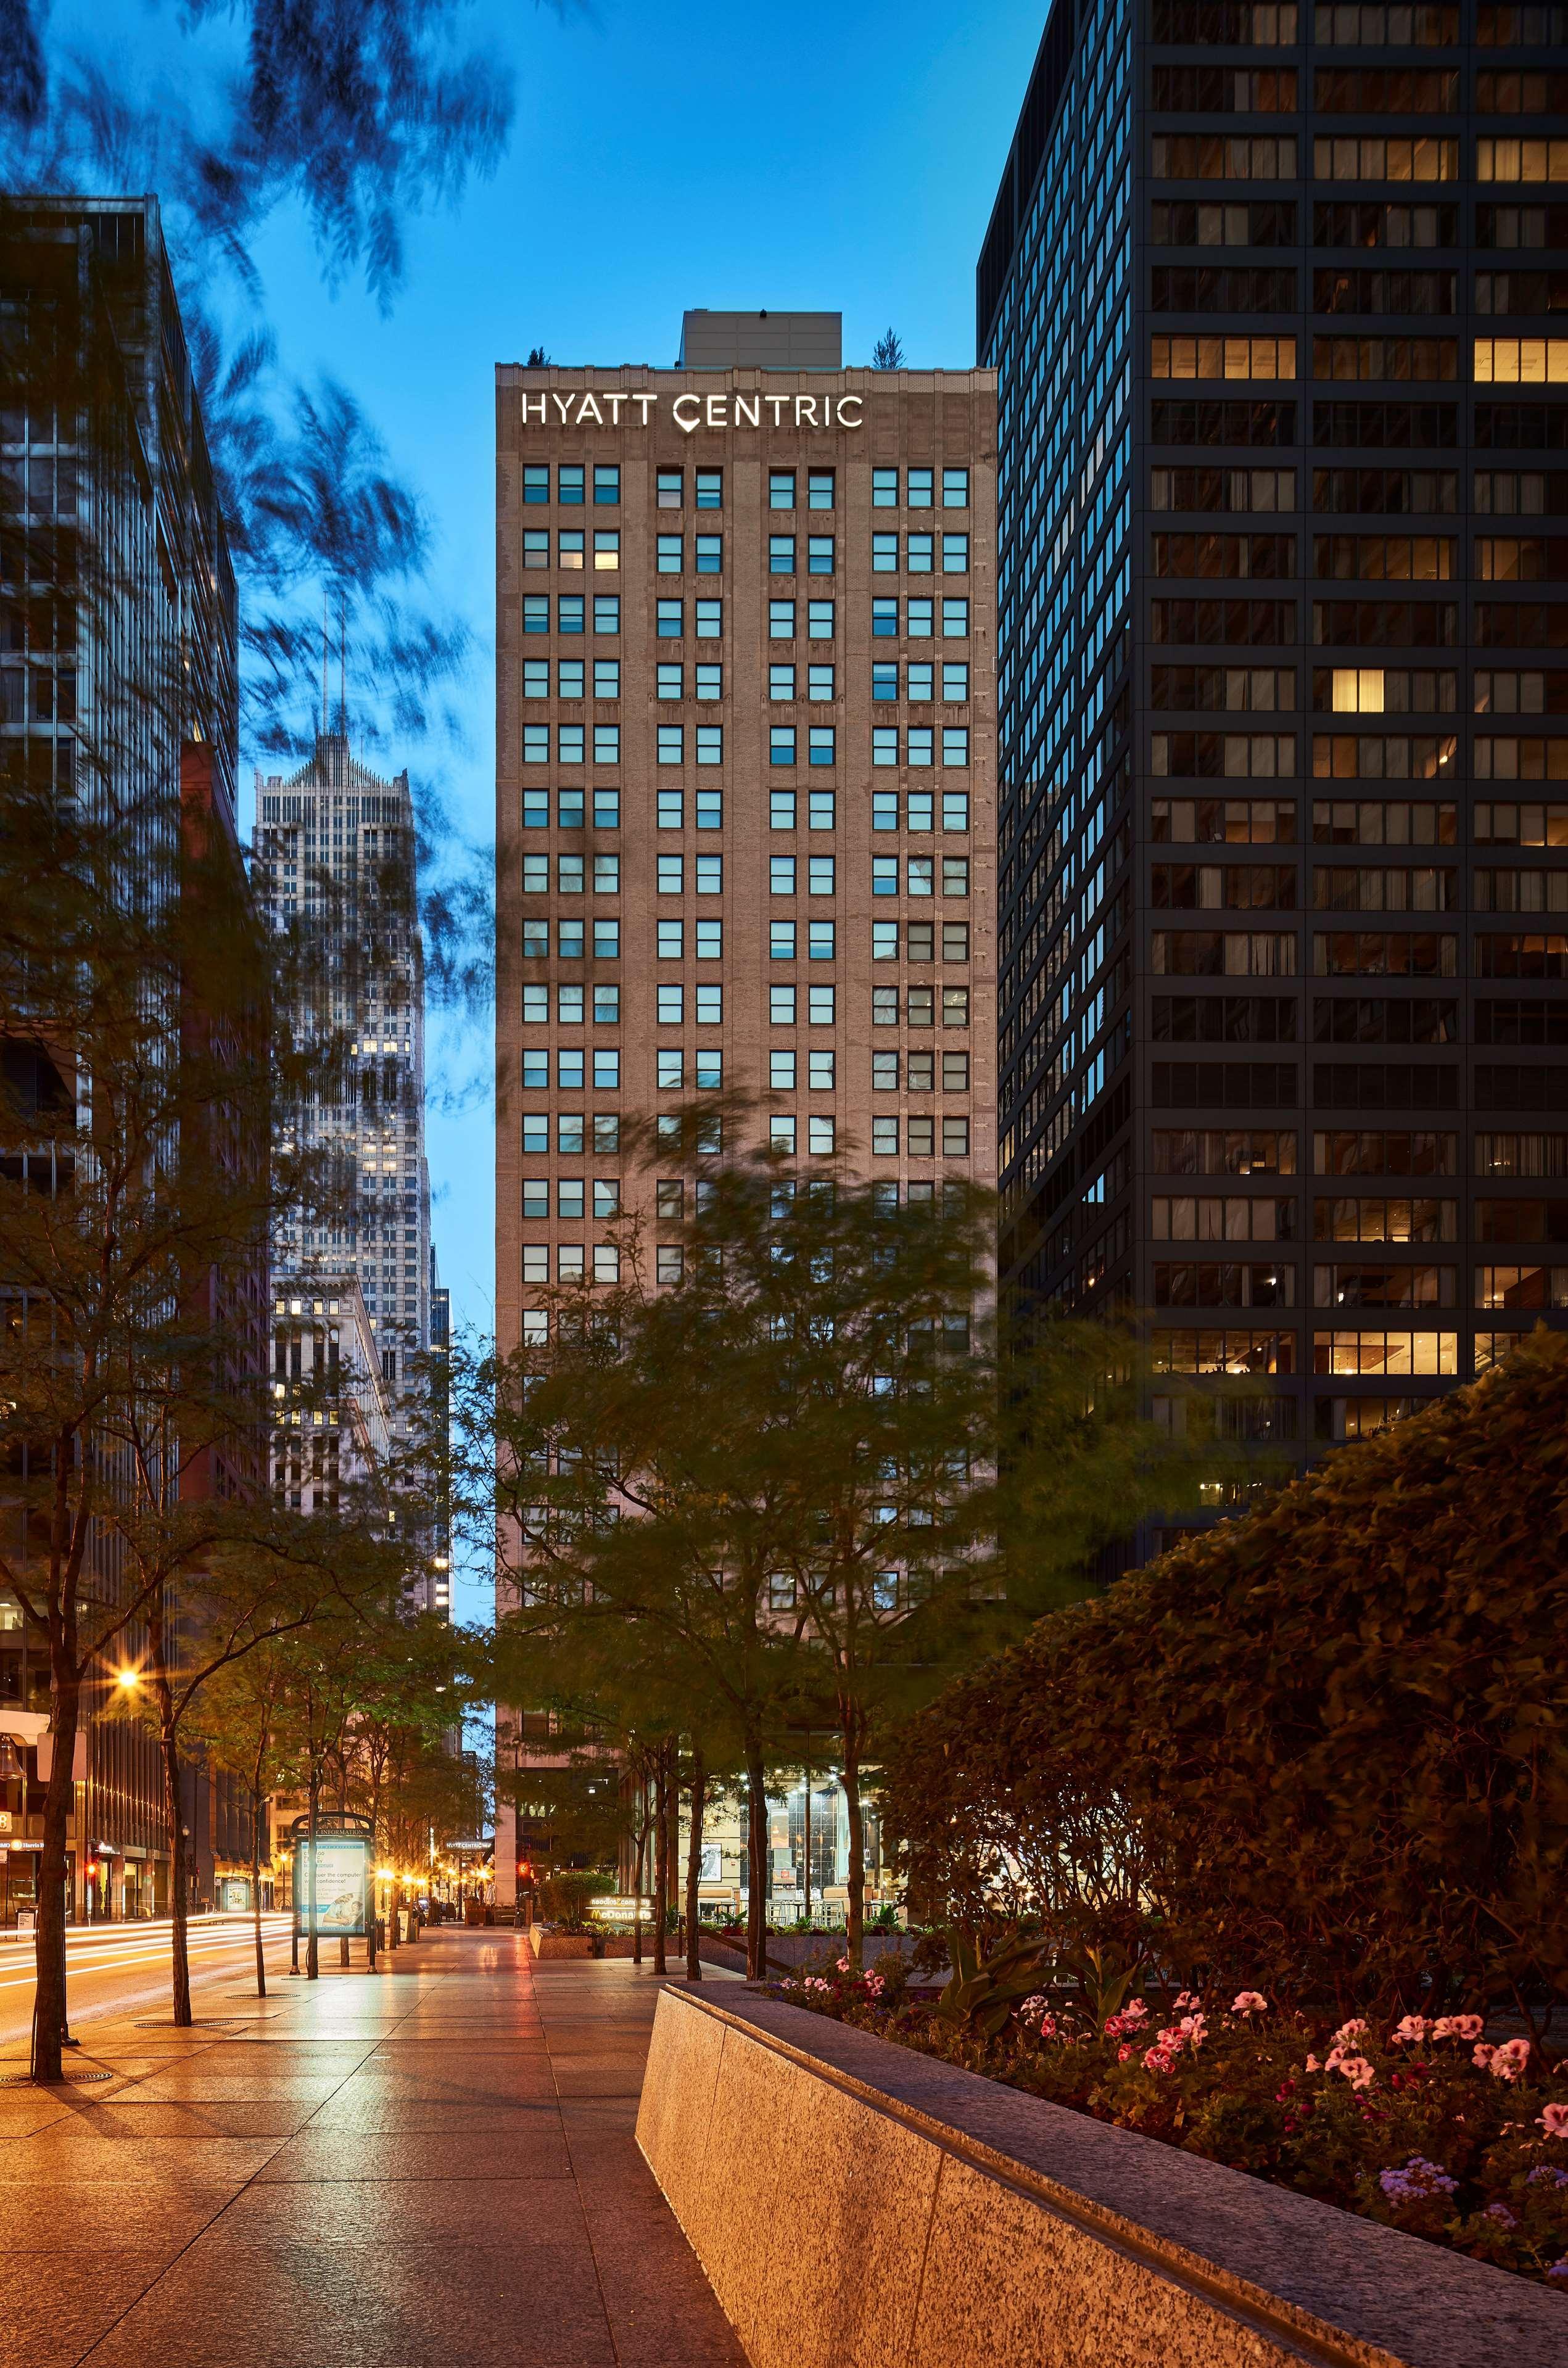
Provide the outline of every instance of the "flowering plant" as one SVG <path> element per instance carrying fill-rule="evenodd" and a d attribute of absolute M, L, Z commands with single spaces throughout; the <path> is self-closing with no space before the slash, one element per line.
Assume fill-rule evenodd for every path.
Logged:
<path fill-rule="evenodd" d="M 1098 2026 L 1095 2013 L 1040 1988 L 1017 2001 L 1005 2027 L 992 2035 L 878 1991 L 845 1967 L 778 1987 L 775 1994 L 957 2062 L 1042 2097 L 1213 2158 L 1568 2291 L 1568 2056 L 1554 2064 L 1522 2035 L 1483 2041 L 1482 2015 L 1405 2016 L 1391 2025 L 1355 2015 L 1329 2032 L 1251 1989 L 1233 1993 L 1229 2008 L 1192 1992 L 1130 1998 Z"/>

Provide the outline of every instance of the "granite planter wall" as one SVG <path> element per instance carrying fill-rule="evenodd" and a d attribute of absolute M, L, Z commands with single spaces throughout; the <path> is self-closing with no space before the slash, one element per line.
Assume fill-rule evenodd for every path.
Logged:
<path fill-rule="evenodd" d="M 529 1927 L 528 1937 L 536 1959 L 592 1959 L 595 1954 L 595 1941 L 592 1936 L 546 1932 L 539 1925 Z"/>
<path fill-rule="evenodd" d="M 676 1984 L 661 1991 L 638 2121 L 638 2142 L 756 2368 L 1568 2368 L 1568 2298 L 1397 2232 L 745 1990 L 715 2000 Z"/>

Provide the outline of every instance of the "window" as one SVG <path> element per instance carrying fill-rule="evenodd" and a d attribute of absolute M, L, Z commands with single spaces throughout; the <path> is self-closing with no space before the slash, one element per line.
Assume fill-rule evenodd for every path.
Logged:
<path fill-rule="evenodd" d="M 906 538 L 906 570 L 910 573 L 932 573 L 934 564 L 935 537 L 929 532 L 910 532 Z"/>
<path fill-rule="evenodd" d="M 818 598 L 808 602 L 808 639 L 812 641 L 832 641 L 835 632 L 835 604 L 833 600 Z"/>
<path fill-rule="evenodd" d="M 796 1150 L 796 1121 L 793 1116 L 773 1115 L 769 1122 L 769 1136 L 772 1149 L 792 1156 Z"/>
<path fill-rule="evenodd" d="M 816 511 L 832 511 L 835 507 L 835 472 L 813 470 L 808 474 L 808 508 Z"/>
<path fill-rule="evenodd" d="M 899 923 L 895 921 L 873 921 L 871 927 L 873 961 L 897 961 L 899 950 Z M 890 991 L 896 996 L 896 989 Z"/>
<path fill-rule="evenodd" d="M 594 565 L 597 573 L 619 571 L 619 530 L 597 530 L 594 535 Z"/>
<path fill-rule="evenodd" d="M 585 1118 L 583 1113 L 558 1113 L 556 1126 L 556 1147 L 558 1153 L 569 1155 L 579 1154 L 585 1149 Z"/>
<path fill-rule="evenodd" d="M 967 701 L 969 695 L 969 666 L 966 661 L 944 661 L 941 667 L 942 699 L 949 702 Z"/>
<path fill-rule="evenodd" d="M 680 662 L 665 662 L 657 665 L 657 697 L 662 701 L 679 701 L 684 694 L 684 670 Z"/>
<path fill-rule="evenodd" d="M 872 763 L 878 767 L 897 766 L 899 759 L 899 734 L 896 726 L 872 726 Z"/>
<path fill-rule="evenodd" d="M 773 1050 L 769 1057 L 769 1084 L 772 1090 L 793 1090 L 796 1083 L 797 1056 L 792 1050 Z"/>
<path fill-rule="evenodd" d="M 550 497 L 550 480 L 548 465 L 530 465 L 525 467 L 523 473 L 525 505 L 548 504 Z"/>
<path fill-rule="evenodd" d="M 563 635 L 581 635 L 585 630 L 585 600 L 582 595 L 560 595 L 558 601 L 558 630 Z M 596 619 L 597 610 L 596 600 Z"/>
<path fill-rule="evenodd" d="M 665 1048 L 656 1050 L 656 1082 L 660 1090 L 669 1091 L 681 1089 L 684 1082 L 684 1056 L 680 1048 Z"/>
<path fill-rule="evenodd" d="M 612 637 L 619 634 L 620 602 L 619 595 L 596 594 L 593 602 L 595 635 L 602 637 Z"/>
<path fill-rule="evenodd" d="M 585 471 L 582 465 L 569 464 L 561 466 L 558 472 L 558 500 L 563 506 L 582 506 L 585 496 Z"/>
<path fill-rule="evenodd" d="M 795 507 L 796 493 L 795 473 L 791 471 L 771 471 L 768 482 L 768 507 L 774 510 L 791 510 Z"/>
<path fill-rule="evenodd" d="M 967 898 L 969 892 L 969 862 L 967 858 L 944 856 L 942 860 L 942 893 L 944 897 Z"/>
<path fill-rule="evenodd" d="M 874 701 L 895 701 L 899 695 L 899 676 L 897 661 L 873 662 L 872 672 L 872 697 Z"/>
<path fill-rule="evenodd" d="M 967 962 L 969 959 L 969 924 L 944 922 L 942 926 L 942 962 Z M 915 959 L 912 948 L 910 959 Z"/>
<path fill-rule="evenodd" d="M 768 631 L 770 639 L 792 639 L 796 635 L 795 603 L 792 599 L 771 599 L 768 605 Z"/>
<path fill-rule="evenodd" d="M 793 725 L 772 725 L 769 730 L 770 765 L 792 767 L 796 762 L 796 731 Z"/>
<path fill-rule="evenodd" d="M 695 636 L 699 640 L 721 638 L 722 630 L 722 601 L 712 598 L 699 598 L 695 604 Z"/>
<path fill-rule="evenodd" d="M 872 896 L 897 896 L 899 879 L 898 861 L 896 856 L 872 858 Z"/>
<path fill-rule="evenodd" d="M 699 723 L 695 729 L 696 760 L 699 766 L 714 766 L 722 762 L 722 725 L 711 723 Z"/>
<path fill-rule="evenodd" d="M 656 538 L 656 573 L 665 575 L 678 575 L 684 571 L 684 539 L 678 534 L 659 534 Z"/>
<path fill-rule="evenodd" d="M 910 767 L 929 768 L 934 762 L 934 730 L 931 726 L 911 724 L 906 733 L 906 762 Z"/>
<path fill-rule="evenodd" d="M 872 507 L 898 507 L 899 488 L 898 471 L 893 468 L 877 468 L 872 472 Z"/>
<path fill-rule="evenodd" d="M 969 505 L 969 472 L 967 468 L 950 468 L 942 471 L 942 505 L 944 508 L 966 508 Z"/>
<path fill-rule="evenodd" d="M 967 534 L 944 533 L 941 539 L 942 548 L 942 567 L 944 573 L 966 573 L 969 567 L 969 538 Z"/>
<path fill-rule="evenodd" d="M 828 1026 L 834 1024 L 835 1008 L 835 988 L 831 985 L 814 985 L 808 988 L 808 1023 L 812 1026 Z"/>
<path fill-rule="evenodd" d="M 812 1156 L 830 1156 L 835 1151 L 835 1122 L 833 1117 L 812 1115 L 808 1118 L 808 1147 Z"/>
<path fill-rule="evenodd" d="M 796 826 L 796 796 L 794 791 L 775 791 L 769 793 L 770 827 L 774 830 L 793 830 Z"/>
<path fill-rule="evenodd" d="M 1313 139 L 1313 176 L 1319 180 L 1419 181 L 1449 181 L 1459 177 L 1459 142 L 1456 139 L 1429 136 L 1366 137 L 1319 136 Z M 1478 141 L 1477 146 L 1477 179 L 1511 176 L 1494 173 L 1482 152 L 1539 143 Z"/>
<path fill-rule="evenodd" d="M 695 540 L 696 571 L 698 575 L 715 575 L 722 572 L 722 536 L 715 534 L 699 534 Z"/>
<path fill-rule="evenodd" d="M 1568 382 L 1568 338 L 1476 338 L 1474 348 L 1474 376 L 1477 383 L 1557 384 Z M 1560 143 L 1568 157 L 1568 141 Z"/>
<path fill-rule="evenodd" d="M 581 724 L 561 723 L 557 729 L 557 760 L 563 766 L 581 766 L 585 760 L 585 731 Z"/>
<path fill-rule="evenodd" d="M 811 766 L 833 766 L 835 757 L 835 726 L 812 724 L 808 730 L 808 757 Z"/>
<path fill-rule="evenodd" d="M 797 989 L 792 985 L 769 987 L 769 1013 L 770 1024 L 777 1026 L 796 1024 L 797 1012 Z"/>
<path fill-rule="evenodd" d="M 934 472 L 928 468 L 911 468 L 907 473 L 906 500 L 909 507 L 929 507 L 933 506 Z"/>
<path fill-rule="evenodd" d="M 941 1054 L 942 1087 L 943 1093 L 967 1093 L 969 1089 L 969 1056 L 967 1052 L 945 1052 Z"/>
<path fill-rule="evenodd" d="M 792 663 L 774 663 L 769 666 L 769 699 L 775 700 L 791 700 L 795 698 L 796 670 Z"/>
<path fill-rule="evenodd" d="M 969 600 L 963 598 L 944 598 L 942 603 L 942 632 L 944 638 L 967 638 L 969 633 Z"/>
<path fill-rule="evenodd" d="M 1297 370 L 1294 337 L 1200 336 L 1161 335 L 1153 336 L 1151 353 L 1152 375 L 1157 380 L 1231 380 L 1268 381 L 1294 379 Z"/>
<path fill-rule="evenodd" d="M 595 699 L 618 700 L 619 696 L 619 660 L 597 657 L 594 662 L 593 677 Z"/>
<path fill-rule="evenodd" d="M 1476 142 L 1476 179 L 1484 182 L 1545 183 L 1568 181 L 1568 138 L 1502 138 L 1482 137 Z"/>
<path fill-rule="evenodd" d="M 696 893 L 699 896 L 717 895 L 722 893 L 722 857 L 719 854 L 699 854 L 693 859 Z"/>
<path fill-rule="evenodd" d="M 699 788 L 695 795 L 695 814 L 696 828 L 699 831 L 717 830 L 722 828 L 722 792 L 717 788 Z"/>
<path fill-rule="evenodd" d="M 526 699 L 547 698 L 550 694 L 549 660 L 542 659 L 525 659 L 523 690 Z"/>
<path fill-rule="evenodd" d="M 525 571 L 547 569 L 549 563 L 550 539 L 548 530 L 526 530 L 523 537 L 523 566 Z"/>
<path fill-rule="evenodd" d="M 699 985 L 695 990 L 695 1017 L 699 1026 L 717 1026 L 722 1023 L 722 984 Z"/>
<path fill-rule="evenodd" d="M 808 958 L 812 961 L 833 961 L 835 955 L 835 924 L 831 920 L 812 920 L 808 926 Z"/>
<path fill-rule="evenodd" d="M 684 988 L 679 985 L 661 985 L 656 987 L 656 1019 L 661 1025 L 670 1026 L 682 1024 L 684 1018 Z"/>
<path fill-rule="evenodd" d="M 722 474 L 721 470 L 714 468 L 699 468 L 695 473 L 695 506 L 699 510 L 717 510 L 722 507 Z"/>
<path fill-rule="evenodd" d="M 899 566 L 899 538 L 896 532 L 879 532 L 872 535 L 872 572 L 897 574 Z M 896 630 L 896 609 L 893 625 L 890 630 Z"/>
<path fill-rule="evenodd" d="M 619 1089 L 619 1054 L 617 1049 L 596 1048 L 593 1056 L 593 1085 L 597 1091 Z"/>
<path fill-rule="evenodd" d="M 559 568 L 569 571 L 582 571 L 585 564 L 585 538 L 583 529 L 557 529 L 557 564 Z"/>
<path fill-rule="evenodd" d="M 527 596 L 523 602 L 524 631 L 526 634 L 548 633 L 550 627 L 550 605 L 548 595 Z"/>
<path fill-rule="evenodd" d="M 656 635 L 662 639 L 681 639 L 683 632 L 683 603 L 677 599 L 660 599 L 656 605 Z M 673 693 L 667 693 L 661 688 L 660 697 L 680 695 L 678 688 Z"/>
<path fill-rule="evenodd" d="M 791 575 L 795 573 L 796 560 L 796 541 L 792 535 L 771 535 L 768 541 L 769 573 L 774 575 Z"/>
<path fill-rule="evenodd" d="M 684 821 L 684 792 L 678 788 L 666 790 L 661 787 L 657 793 L 657 827 L 662 830 L 681 828 Z"/>
<path fill-rule="evenodd" d="M 661 920 L 656 923 L 657 957 L 661 960 L 679 960 L 683 953 L 684 923 L 680 920 Z"/>
<path fill-rule="evenodd" d="M 942 1153 L 945 1157 L 967 1157 L 969 1154 L 969 1121 L 966 1116 L 945 1116 L 942 1120 Z"/>
<path fill-rule="evenodd" d="M 657 760 L 660 765 L 678 765 L 684 760 L 684 726 L 678 723 L 662 724 L 656 726 L 657 746 Z"/>
<path fill-rule="evenodd" d="M 594 761 L 596 765 L 612 766 L 619 763 L 619 725 L 608 723 L 596 723 L 594 727 Z"/>
<path fill-rule="evenodd" d="M 1204 134 L 1155 135 L 1152 142 L 1152 175 L 1157 179 L 1294 180 L 1297 176 L 1297 140 L 1293 137 L 1253 137 Z"/>
<path fill-rule="evenodd" d="M 899 631 L 899 609 L 896 598 L 882 598 L 872 601 L 872 637 L 896 637 Z M 881 694 L 874 692 L 874 696 L 897 697 L 897 673 L 895 665 L 892 669 L 892 689 Z"/>
<path fill-rule="evenodd" d="M 872 1091 L 896 1091 L 899 1086 L 900 1071 L 900 1055 L 895 1050 L 884 1053 L 874 1053 L 872 1056 Z"/>
<path fill-rule="evenodd" d="M 944 766 L 967 767 L 969 760 L 970 734 L 966 726 L 943 725 L 942 734 L 942 761 Z"/>
<path fill-rule="evenodd" d="M 809 794 L 809 827 L 812 832 L 831 830 L 835 827 L 835 793 L 830 790 L 812 789 Z"/>
<path fill-rule="evenodd" d="M 911 598 L 906 604 L 906 632 L 910 639 L 927 639 L 933 636 L 936 605 L 932 599 L 925 598 Z"/>
<path fill-rule="evenodd" d="M 596 1025 L 619 1025 L 620 1014 L 619 1008 L 619 985 L 615 984 L 597 984 L 593 990 L 593 1017 Z"/>
<path fill-rule="evenodd" d="M 928 703 L 934 696 L 935 670 L 933 663 L 911 661 L 906 669 L 906 688 L 908 699 L 917 703 Z"/>
<path fill-rule="evenodd" d="M 897 1156 L 899 1147 L 899 1121 L 896 1117 L 887 1118 L 873 1118 L 871 1148 L 874 1156 L 882 1157 Z"/>
<path fill-rule="evenodd" d="M 619 893 L 619 856 L 614 853 L 595 853 L 593 860 L 593 886 L 596 894 L 615 894 Z"/>
<path fill-rule="evenodd" d="M 796 892 L 796 859 L 791 856 L 774 856 L 769 859 L 769 875 L 770 894 L 774 895 L 793 895 Z"/>
<path fill-rule="evenodd" d="M 812 855 L 808 863 L 808 893 L 812 895 L 832 895 L 835 892 L 835 857 Z M 1564 883 L 1568 886 L 1568 874 L 1564 874 Z"/>
<path fill-rule="evenodd" d="M 619 956 L 619 919 L 607 919 L 596 916 L 593 923 L 593 939 L 594 956 L 596 960 L 618 960 Z"/>
<path fill-rule="evenodd" d="M 668 855 L 661 854 L 656 857 L 657 891 L 661 894 L 677 894 L 683 893 L 684 878 L 684 857 L 678 854 Z"/>
<path fill-rule="evenodd" d="M 661 509 L 679 509 L 683 503 L 683 474 L 679 469 L 660 468 L 656 473 L 656 507 Z"/>
<path fill-rule="evenodd" d="M 701 962 L 721 960 L 722 951 L 722 922 L 717 919 L 699 919 L 695 925 L 695 954 L 698 961 Z"/>
<path fill-rule="evenodd" d="M 777 961 L 794 961 L 797 953 L 797 928 L 794 920 L 782 921 L 775 920 L 770 923 L 770 959 Z"/>
<path fill-rule="evenodd" d="M 935 1155 L 935 1121 L 927 1116 L 910 1116 L 906 1125 L 906 1145 L 909 1156 L 913 1157 L 932 1158 Z"/>
<path fill-rule="evenodd" d="M 550 753 L 549 724 L 524 724 L 522 760 L 525 765 L 548 763 Z"/>
<path fill-rule="evenodd" d="M 835 672 L 832 663 L 814 663 L 808 667 L 808 698 L 814 702 L 831 701 L 835 697 Z"/>

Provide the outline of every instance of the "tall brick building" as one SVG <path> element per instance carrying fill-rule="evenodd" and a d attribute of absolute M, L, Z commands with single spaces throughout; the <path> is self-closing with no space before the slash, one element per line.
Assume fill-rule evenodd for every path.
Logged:
<path fill-rule="evenodd" d="M 637 1178 L 620 1162 L 625 1120 L 673 1111 L 696 1092 L 739 1087 L 758 1097 L 757 1133 L 802 1162 L 830 1158 L 906 1196 L 933 1193 L 946 1173 L 994 1180 L 994 380 L 991 373 L 843 370 L 837 314 L 687 314 L 680 368 L 497 370 L 497 1328 L 504 1350 L 542 1321 L 537 1289 L 548 1280 L 617 1272 L 612 1218 L 640 1192 L 678 1212 L 682 1174 Z M 498 1896 L 509 1898 L 514 1858 L 503 1806 L 496 1847 Z M 679 1226 L 672 1223 L 658 1273 L 676 1272 Z"/>

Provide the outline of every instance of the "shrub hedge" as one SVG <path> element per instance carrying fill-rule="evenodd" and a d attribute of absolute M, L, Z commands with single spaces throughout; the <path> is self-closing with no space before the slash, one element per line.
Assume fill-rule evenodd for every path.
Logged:
<path fill-rule="evenodd" d="M 889 1759 L 887 1813 L 908 1850 L 912 1898 L 971 1929 L 1036 1915 L 1065 1948 L 1095 1941 L 1153 1957 L 1174 1973 L 1353 2008 L 1511 2004 L 1532 2016 L 1564 1993 L 1568 1950 L 1562 1884 L 1568 1834 L 1568 1338 L 1540 1329 L 1500 1369 L 1370 1440 L 1344 1448 L 1253 1514 L 1196 1538 L 1096 1597 L 1046 1617 L 1020 1645 L 949 1688 L 911 1724 Z"/>

